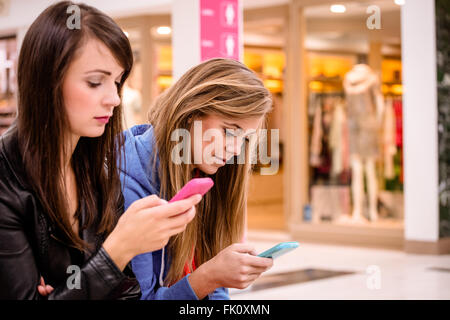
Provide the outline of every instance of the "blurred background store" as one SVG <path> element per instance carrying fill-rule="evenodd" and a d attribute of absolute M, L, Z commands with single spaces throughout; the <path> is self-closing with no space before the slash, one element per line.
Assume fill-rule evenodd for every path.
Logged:
<path fill-rule="evenodd" d="M 273 241 L 292 239 L 311 244 L 310 254 L 318 243 L 317 252 L 330 252 L 328 245 L 345 245 L 342 250 L 356 250 L 363 260 L 367 252 L 384 252 L 401 260 L 400 269 L 415 259 L 407 254 L 434 255 L 435 266 L 448 278 L 450 245 L 450 69 L 450 3 L 444 0 L 378 0 L 340 1 L 318 0 L 184 0 L 125 1 L 85 0 L 90 4 L 111 15 L 130 39 L 135 59 L 135 66 L 124 90 L 123 101 L 127 128 L 146 121 L 146 114 L 154 98 L 172 84 L 186 68 L 202 60 L 200 55 L 202 14 L 212 14 L 206 7 L 213 2 L 224 8 L 233 7 L 233 16 L 224 17 L 236 20 L 238 57 L 259 75 L 273 95 L 274 109 L 268 120 L 268 129 L 279 129 L 279 145 L 269 152 L 272 162 L 279 162 L 279 168 L 271 175 L 261 175 L 259 169 L 268 165 L 259 163 L 252 178 L 248 208 L 249 233 L 262 249 L 275 234 Z M 15 116 L 15 68 L 21 40 L 33 19 L 53 1 L 46 0 L 0 0 L 0 134 L 10 125 Z M 371 103 L 367 110 L 354 112 L 349 84 L 362 65 L 366 67 L 366 79 L 375 79 L 368 90 Z M 285 264 L 271 273 L 277 272 L 288 266 L 306 267 L 298 254 L 298 260 L 286 257 Z M 439 293 L 442 288 L 438 286 L 436 297 L 448 297 Z M 313 278 L 321 272 L 305 273 Z M 373 133 L 360 141 L 361 134 Z M 411 280 L 418 275 L 411 272 Z M 430 281 L 443 281 L 438 277 Z M 226 56 L 223 50 L 218 55 Z"/>

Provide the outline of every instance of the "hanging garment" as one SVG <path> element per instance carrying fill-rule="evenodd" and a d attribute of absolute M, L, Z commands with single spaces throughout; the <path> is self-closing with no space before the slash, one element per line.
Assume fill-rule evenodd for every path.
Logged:
<path fill-rule="evenodd" d="M 330 131 L 332 122 L 335 100 L 333 97 L 325 97 L 323 100 L 321 117 L 322 119 L 322 132 L 320 160 L 320 165 L 317 169 L 316 173 L 323 178 L 328 179 L 331 171 L 332 156 L 330 146 Z"/>
<path fill-rule="evenodd" d="M 349 141 L 348 122 L 348 118 L 343 108 L 343 114 L 342 135 L 342 160 L 343 170 L 346 171 L 350 169 L 350 160 Z"/>
<path fill-rule="evenodd" d="M 322 116 L 321 107 L 319 103 L 315 108 L 313 124 L 313 129 L 311 138 L 310 151 L 310 163 L 312 167 L 319 167 L 321 163 L 320 156 L 322 149 Z"/>
<path fill-rule="evenodd" d="M 399 166 L 400 172 L 400 176 L 399 178 L 401 183 L 403 183 L 403 150 L 402 152 L 403 144 L 403 137 L 402 122 L 403 124 L 402 115 L 402 101 L 401 97 L 394 99 L 393 105 L 396 121 L 396 144 L 400 154 L 400 162 Z"/>
<path fill-rule="evenodd" d="M 330 132 L 330 147 L 332 151 L 332 163 L 331 174 L 335 176 L 340 174 L 343 170 L 343 137 L 344 117 L 344 113 L 342 105 L 340 103 L 336 103 L 333 113 L 333 117 Z"/>
<path fill-rule="evenodd" d="M 349 146 L 351 154 L 358 154 L 361 158 L 377 157 L 379 152 L 378 143 L 379 127 L 377 119 L 383 107 L 380 103 L 379 95 L 381 94 L 378 77 L 367 65 L 359 64 L 354 67 L 351 71 L 347 73 L 344 79 L 344 88 L 346 96 L 349 136 Z"/>
<path fill-rule="evenodd" d="M 402 147 L 403 143 L 402 124 L 402 102 L 401 98 L 396 98 L 393 102 L 393 108 L 395 113 L 396 123 L 396 144 L 398 147 Z"/>
<path fill-rule="evenodd" d="M 386 101 L 385 108 L 386 106 L 383 128 L 384 169 L 384 177 L 387 179 L 392 179 L 395 177 L 394 162 L 394 156 L 397 152 L 396 143 L 396 124 L 395 115 L 393 107 L 393 102 L 391 98 Z"/>

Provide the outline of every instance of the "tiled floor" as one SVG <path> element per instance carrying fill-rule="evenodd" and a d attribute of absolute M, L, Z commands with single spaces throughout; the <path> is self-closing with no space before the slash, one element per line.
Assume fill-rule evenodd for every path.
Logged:
<path fill-rule="evenodd" d="M 230 290 L 231 299 L 254 299 L 258 300 L 271 299 L 401 299 L 450 299 L 450 255 L 444 255 L 436 256 L 407 254 L 401 251 L 301 243 L 297 249 L 275 260 L 274 267 L 248 288 L 244 290 Z M 279 242 L 291 240 L 289 236 L 284 232 L 250 230 L 247 237 L 249 243 L 253 244 L 259 253 Z M 342 272 L 353 272 L 352 274 L 334 275 L 331 271 Z M 332 277 L 320 279 L 320 275 L 328 274 Z M 284 282 L 291 283 L 287 285 L 279 285 Z M 289 273 L 285 277 L 279 273 Z M 298 278 L 296 283 L 293 274 Z M 315 271 L 311 273 L 311 269 L 319 269 Z"/>

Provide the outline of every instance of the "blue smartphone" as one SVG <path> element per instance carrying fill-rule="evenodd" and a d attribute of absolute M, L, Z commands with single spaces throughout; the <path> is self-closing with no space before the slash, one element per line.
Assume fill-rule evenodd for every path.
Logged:
<path fill-rule="evenodd" d="M 299 246 L 299 243 L 295 241 L 291 242 L 284 242 L 280 243 L 269 249 L 259 254 L 258 256 L 261 257 L 271 258 L 274 259 L 280 256 L 293 250 Z"/>

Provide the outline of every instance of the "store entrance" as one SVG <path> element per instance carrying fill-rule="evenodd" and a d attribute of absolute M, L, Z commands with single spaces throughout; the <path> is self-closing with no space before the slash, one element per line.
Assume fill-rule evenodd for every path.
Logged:
<path fill-rule="evenodd" d="M 301 171 L 306 173 L 308 183 L 298 184 L 295 190 L 284 184 L 283 175 L 291 175 L 292 168 L 284 166 L 283 159 L 286 149 L 303 140 L 283 131 L 287 122 L 286 104 L 292 103 L 286 96 L 286 90 L 292 86 L 285 77 L 286 68 L 290 68 L 286 57 L 289 35 L 288 19 L 292 17 L 290 6 L 260 9 L 253 14 L 249 9 L 244 25 L 245 53 L 245 64 L 260 74 L 275 97 L 274 112 L 269 120 L 274 127 L 280 128 L 281 163 L 279 173 L 274 176 L 261 176 L 256 171 L 252 178 L 248 214 L 249 228 L 288 230 L 301 240 L 403 248 L 403 185 L 402 78 L 400 6 L 390 0 L 380 0 L 369 2 L 344 2 L 338 10 L 330 4 L 303 8 L 301 16 L 305 23 L 303 48 L 306 57 L 301 64 L 305 83 L 295 83 L 299 91 L 305 85 L 305 101 L 301 103 L 301 116 L 306 118 L 307 160 L 289 158 L 293 166 L 302 167 Z M 287 186 L 290 198 L 305 194 L 306 201 L 299 210 L 295 207 L 285 214 Z M 295 123 L 301 123 L 302 119 L 295 119 Z M 357 96 L 358 90 L 366 92 Z"/>
<path fill-rule="evenodd" d="M 259 162 L 254 166 L 249 189 L 247 220 L 249 229 L 280 231 L 287 230 L 286 218 L 284 214 L 284 159 L 285 133 L 283 123 L 283 112 L 286 59 L 284 50 L 285 39 L 279 35 L 284 33 L 284 26 L 282 17 L 283 7 L 271 7 L 255 10 L 246 10 L 244 17 L 244 52 L 243 63 L 259 75 L 266 87 L 272 93 L 273 105 L 272 112 L 268 115 L 266 124 L 267 136 L 267 154 L 269 162 L 265 164 Z M 258 152 L 264 151 L 259 148 Z"/>
<path fill-rule="evenodd" d="M 402 120 L 402 80 L 400 6 L 391 1 L 380 0 L 370 2 L 371 10 L 367 2 L 344 2 L 340 6 L 326 5 L 306 7 L 303 12 L 306 23 L 306 31 L 304 47 L 306 52 L 305 75 L 307 89 L 304 114 L 307 118 L 308 156 L 308 203 L 304 204 L 303 211 L 292 230 L 295 235 L 303 240 L 358 245 L 403 248 L 403 155 Z M 374 14 L 379 16 L 381 25 L 374 24 Z"/>
<path fill-rule="evenodd" d="M 401 71 L 400 7 L 391 1 L 375 1 L 371 4 L 383 17 L 383 25 L 378 29 L 369 28 L 371 17 L 366 11 L 367 3 L 348 3 L 342 5 L 341 11 L 333 10 L 333 6 L 308 7 L 305 11 L 307 18 L 307 33 L 306 46 L 308 54 L 308 102 L 309 168 L 310 174 L 309 193 L 312 212 L 312 221 L 318 223 L 326 221 L 343 224 L 365 225 L 396 224 L 403 220 L 402 197 L 403 184 L 402 137 L 402 94 Z"/>

